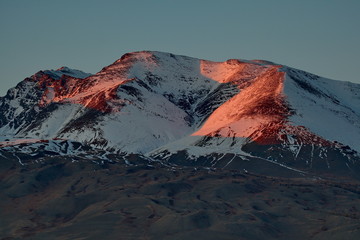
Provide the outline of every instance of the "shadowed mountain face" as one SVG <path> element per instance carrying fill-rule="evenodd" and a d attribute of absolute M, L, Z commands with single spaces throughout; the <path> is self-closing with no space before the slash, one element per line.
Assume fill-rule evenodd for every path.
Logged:
<path fill-rule="evenodd" d="M 359 214 L 360 140 L 360 85 L 326 79 L 303 71 L 265 61 L 230 60 L 223 62 L 214 62 L 166 53 L 145 51 L 126 54 L 112 64 L 93 75 L 65 67 L 55 70 L 41 71 L 21 82 L 0 99 L 0 240 L 31 239 L 244 239 L 360 239 Z"/>

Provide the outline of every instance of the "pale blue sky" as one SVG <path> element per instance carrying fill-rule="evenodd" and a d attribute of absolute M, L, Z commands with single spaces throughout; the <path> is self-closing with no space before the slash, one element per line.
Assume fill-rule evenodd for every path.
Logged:
<path fill-rule="evenodd" d="M 110 64 L 127 52 L 145 50 L 163 51 L 217 61 L 223 61 L 231 58 L 254 59 L 263 59 L 298 68 L 329 78 L 360 83 L 358 72 L 358 60 L 360 56 L 360 0 L 233 0 L 213 1 L 187 0 L 175 1 L 167 0 L 149 1 L 131 0 L 127 1 L 103 0 L 64 0 L 60 1 L 46 0 L 0 0 L 0 95 L 4 95 L 8 89 L 39 70 L 54 69 L 65 66 L 93 73 Z"/>

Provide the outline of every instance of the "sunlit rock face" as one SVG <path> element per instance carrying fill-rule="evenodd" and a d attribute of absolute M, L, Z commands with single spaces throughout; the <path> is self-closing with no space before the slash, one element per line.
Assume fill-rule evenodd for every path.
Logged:
<path fill-rule="evenodd" d="M 234 59 L 223 62 L 215 62 L 160 52 L 143 51 L 126 54 L 94 75 L 65 67 L 55 70 L 41 71 L 21 82 L 0 99 L 0 146 L 7 147 L 25 144 L 47 145 L 42 149 L 57 149 L 53 152 L 66 150 L 63 154 L 70 156 L 75 142 L 81 145 L 81 150 L 90 149 L 94 152 L 99 150 L 106 161 L 106 156 L 138 154 L 148 159 L 155 159 L 176 164 L 242 169 L 264 164 L 270 169 L 282 169 L 304 174 L 308 171 L 339 172 L 343 175 L 359 171 L 360 113 L 360 85 L 351 83 L 331 80 L 282 65 L 260 60 L 251 61 Z"/>

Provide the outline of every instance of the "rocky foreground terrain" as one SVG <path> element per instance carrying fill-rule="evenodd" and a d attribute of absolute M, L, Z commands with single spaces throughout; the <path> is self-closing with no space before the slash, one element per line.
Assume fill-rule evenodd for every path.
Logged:
<path fill-rule="evenodd" d="M 2 160 L 0 175 L 0 240 L 32 239 L 158 239 L 360 239 L 360 187 L 359 182 L 342 179 L 337 180 L 314 178 L 281 178 L 256 175 L 244 171 L 183 168 L 171 168 L 158 164 L 150 165 L 145 163 L 132 166 L 121 164 L 77 162 L 54 158 L 46 163 L 28 166 L 23 166 L 10 160 Z"/>

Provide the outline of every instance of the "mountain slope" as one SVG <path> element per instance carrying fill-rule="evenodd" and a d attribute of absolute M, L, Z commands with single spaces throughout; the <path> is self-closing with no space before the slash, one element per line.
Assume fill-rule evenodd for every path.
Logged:
<path fill-rule="evenodd" d="M 355 176 L 359 174 L 360 128 L 360 85 L 326 79 L 293 68 L 264 61 L 229 60 L 224 62 L 214 62 L 166 53 L 145 51 L 126 54 L 112 64 L 92 76 L 66 67 L 55 71 L 42 71 L 24 80 L 0 99 L 0 133 L 3 140 L 2 146 L 16 145 L 18 139 L 48 140 L 59 139 L 65 142 L 78 142 L 93 149 L 122 155 L 137 154 L 149 159 L 156 159 L 176 164 L 257 170 L 261 164 L 276 172 L 285 170 L 304 174 L 308 171 L 345 175 L 349 172 Z"/>

